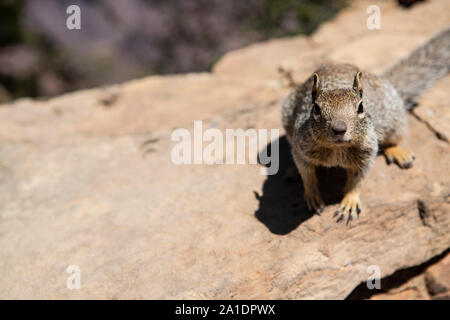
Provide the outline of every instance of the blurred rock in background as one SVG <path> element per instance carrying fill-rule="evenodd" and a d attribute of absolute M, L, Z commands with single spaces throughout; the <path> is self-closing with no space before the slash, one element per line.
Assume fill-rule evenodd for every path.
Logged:
<path fill-rule="evenodd" d="M 236 0 L 130 0 L 126 1 L 110 0 L 89 1 L 85 0 L 43 0 L 39 1 L 23 0 L 16 1 L 5 0 L 0 3 L 0 81 L 3 88 L 0 92 L 0 99 L 14 98 L 24 96 L 51 96 L 77 89 L 115 83 L 151 74 L 181 73 L 208 70 L 219 57 L 227 51 L 269 38 L 300 34 L 310 34 L 322 22 L 331 18 L 346 4 L 344 0 L 250 0 L 246 1 Z M 67 7 L 73 3 L 81 8 L 81 30 L 70 30 L 66 29 Z"/>

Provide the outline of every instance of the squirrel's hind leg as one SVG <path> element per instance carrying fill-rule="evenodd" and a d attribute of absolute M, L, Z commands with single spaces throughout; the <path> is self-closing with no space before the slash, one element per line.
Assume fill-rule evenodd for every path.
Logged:
<path fill-rule="evenodd" d="M 405 169 L 410 168 L 414 165 L 413 164 L 415 157 L 413 153 L 406 150 L 398 146 L 391 146 L 384 149 L 384 154 L 386 158 L 387 163 L 389 164 L 394 162 L 395 163 L 401 168 Z"/>
<path fill-rule="evenodd" d="M 412 167 L 415 158 L 413 153 L 399 146 L 402 139 L 407 133 L 408 129 L 408 121 L 406 114 L 393 117 L 394 122 L 390 124 L 391 130 L 387 130 L 384 136 L 384 138 L 380 144 L 382 147 L 384 155 L 388 164 L 395 163 L 401 168 L 406 169 Z"/>

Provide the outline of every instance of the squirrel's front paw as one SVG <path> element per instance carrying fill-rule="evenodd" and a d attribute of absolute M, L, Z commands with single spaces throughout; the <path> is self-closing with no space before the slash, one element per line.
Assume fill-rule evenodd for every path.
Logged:
<path fill-rule="evenodd" d="M 324 207 L 324 203 L 318 191 L 312 192 L 306 192 L 305 190 L 304 197 L 308 210 L 311 212 L 319 214 L 323 211 Z"/>
<path fill-rule="evenodd" d="M 352 220 L 357 218 L 361 212 L 362 208 L 359 196 L 359 192 L 353 191 L 346 194 L 343 200 L 341 201 L 339 209 L 334 213 L 334 217 L 338 216 L 337 223 L 344 219 L 347 214 L 348 216 L 347 223 Z"/>

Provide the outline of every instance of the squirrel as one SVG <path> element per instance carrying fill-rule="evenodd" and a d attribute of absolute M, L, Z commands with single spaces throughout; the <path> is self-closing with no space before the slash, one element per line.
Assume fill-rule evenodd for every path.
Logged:
<path fill-rule="evenodd" d="M 373 164 L 379 151 L 383 153 L 388 164 L 394 162 L 401 168 L 411 168 L 415 158 L 413 153 L 399 146 L 408 129 L 407 111 L 412 109 L 416 105 L 417 97 L 450 71 L 450 28 L 447 28 L 413 51 L 409 56 L 395 64 L 379 76 L 359 69 L 352 64 L 333 64 L 321 66 L 302 84 L 294 88 L 284 100 L 282 108 L 282 121 L 292 152 L 293 159 L 302 179 L 304 187 L 304 197 L 308 210 L 320 214 L 324 208 L 324 203 L 319 192 L 315 167 L 341 167 L 346 170 L 347 178 L 344 190 L 344 196 L 334 215 L 338 222 L 348 217 L 347 223 L 359 216 L 362 211 L 360 196 L 361 182 Z"/>

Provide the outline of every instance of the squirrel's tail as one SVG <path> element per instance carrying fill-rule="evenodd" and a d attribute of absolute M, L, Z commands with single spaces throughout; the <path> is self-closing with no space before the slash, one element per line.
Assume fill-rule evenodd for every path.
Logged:
<path fill-rule="evenodd" d="M 407 109 L 412 109 L 417 102 L 417 98 L 441 78 L 445 76 L 450 70 L 450 28 L 447 28 L 434 36 L 424 44 L 416 49 L 408 56 L 400 61 L 384 72 L 383 76 L 389 80 L 397 90 L 404 101 L 405 105 Z"/>

